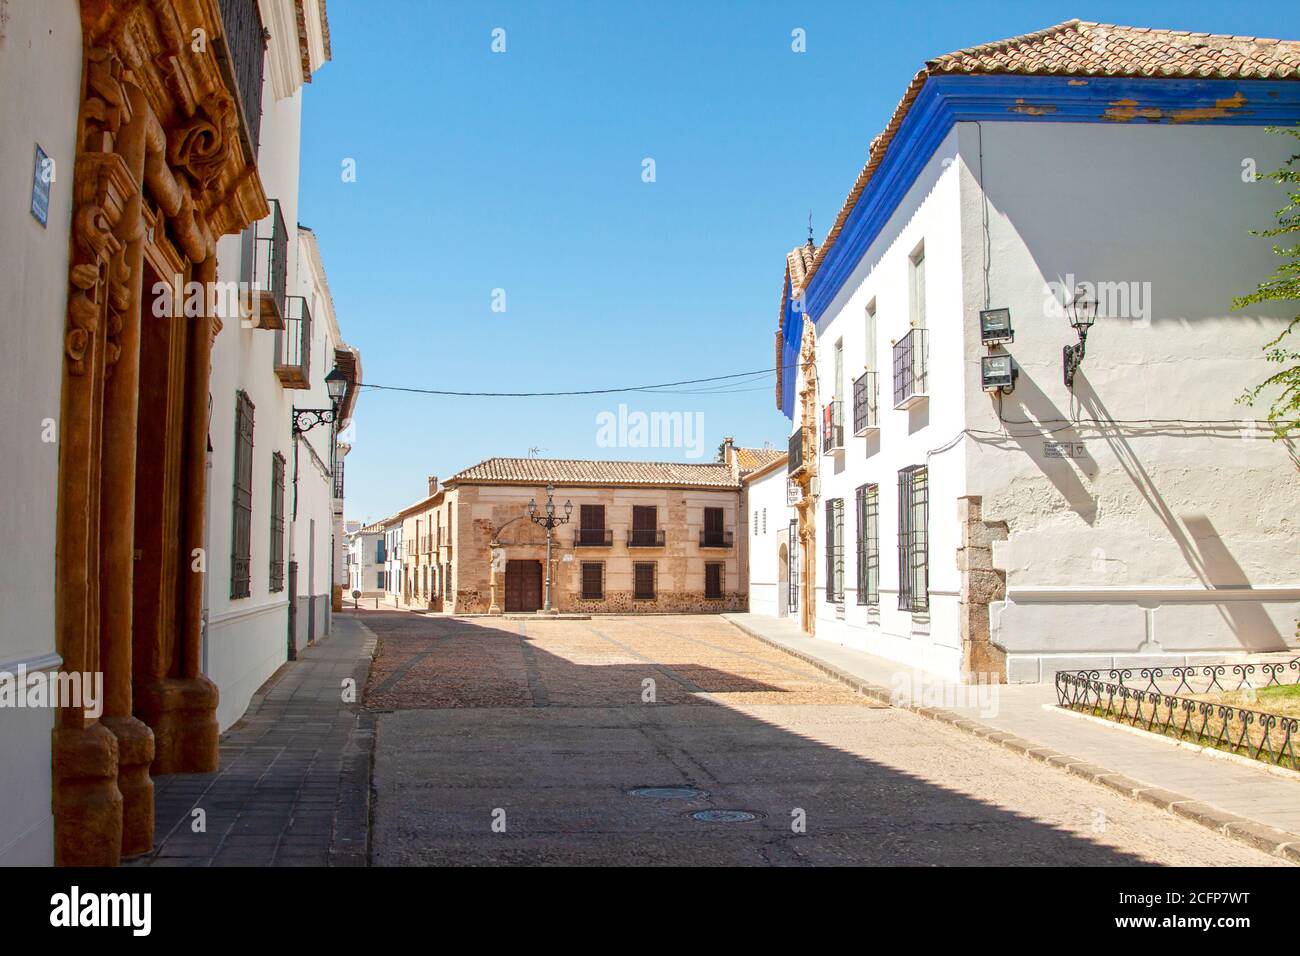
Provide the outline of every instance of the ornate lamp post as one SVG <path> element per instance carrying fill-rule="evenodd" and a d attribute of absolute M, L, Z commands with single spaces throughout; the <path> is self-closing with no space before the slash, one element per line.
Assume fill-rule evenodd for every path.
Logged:
<path fill-rule="evenodd" d="M 536 524 L 546 529 L 547 535 L 546 578 L 545 583 L 544 612 L 552 613 L 552 556 L 553 534 L 555 527 L 566 523 L 571 519 L 572 503 L 567 499 L 564 505 L 564 514 L 562 518 L 556 515 L 553 498 L 554 484 L 547 484 L 547 499 L 543 515 L 538 515 L 536 500 L 531 498 L 528 504 L 528 516 Z"/>

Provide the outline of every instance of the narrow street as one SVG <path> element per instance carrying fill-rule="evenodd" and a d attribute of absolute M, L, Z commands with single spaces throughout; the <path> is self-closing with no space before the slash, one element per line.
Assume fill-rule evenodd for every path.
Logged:
<path fill-rule="evenodd" d="M 866 865 L 1277 865 L 1280 861 L 1149 806 L 916 715 L 869 702 L 806 664 L 712 616 L 605 617 L 588 620 L 455 619 L 380 610 L 354 615 L 379 638 L 364 701 L 376 718 L 371 863 L 382 865 L 585 864 Z M 691 813 L 707 810 L 747 811 L 755 817 L 745 822 L 694 819 Z M 637 788 L 684 788 L 695 791 L 634 795 Z"/>

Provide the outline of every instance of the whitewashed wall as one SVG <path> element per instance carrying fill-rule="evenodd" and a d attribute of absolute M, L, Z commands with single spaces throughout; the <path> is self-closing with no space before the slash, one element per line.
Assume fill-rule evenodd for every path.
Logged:
<path fill-rule="evenodd" d="M 54 623 L 55 558 L 52 535 L 56 525 L 59 445 L 42 439 L 47 428 L 57 437 L 61 394 L 76 121 L 79 103 L 82 46 L 78 5 L 74 0 L 51 0 L 45 3 L 8 4 L 0 49 L 0 195 L 6 197 L 0 215 L 0 331 L 6 344 L 0 381 L 0 480 L 6 492 L 0 512 L 0 534 L 20 559 L 10 563 L 0 583 L 0 671 L 15 674 L 20 666 L 31 672 L 58 669 Z M 7 709 L 0 712 L 0 765 L 5 771 L 0 792 L 0 866 L 53 863 L 53 824 L 50 810 L 52 710 Z M 37 143 L 55 163 L 47 226 L 42 226 L 29 212 Z"/>
<path fill-rule="evenodd" d="M 787 468 L 783 465 L 777 469 L 745 483 L 744 507 L 737 535 L 747 536 L 748 572 L 748 596 L 750 613 L 786 616 L 788 607 L 787 576 L 788 558 L 789 524 L 796 514 L 788 505 L 786 496 Z"/>
<path fill-rule="evenodd" d="M 1299 482 L 1287 448 L 1253 432 L 1246 420 L 1264 417 L 1265 407 L 1240 407 L 1233 400 L 1268 371 L 1259 350 L 1296 310 L 1275 306 L 1232 311 L 1231 298 L 1252 290 L 1280 261 L 1249 230 L 1267 227 L 1284 200 L 1276 186 L 1242 181 L 1245 159 L 1264 172 L 1279 165 L 1295 142 L 1256 127 L 1030 123 L 962 124 L 963 214 L 969 247 L 965 378 L 970 427 L 979 431 L 964 447 L 972 494 L 983 495 L 985 519 L 1007 521 L 1011 537 L 994 548 L 994 564 L 1007 572 L 1008 600 L 992 609 L 993 639 L 1011 651 L 1011 680 L 1049 679 L 1056 668 L 1127 663 L 1138 653 L 1172 661 L 1199 652 L 1279 649 L 1293 643 L 1300 590 Z M 1135 283 L 1149 314 L 1130 305 L 1131 318 L 1101 316 L 1088 337 L 1085 360 L 1071 395 L 1062 382 L 1061 347 L 1077 340 L 1065 319 L 1045 310 L 1044 283 L 1071 274 L 1079 281 Z M 979 390 L 975 315 L 983 300 L 981 247 L 985 196 L 991 231 L 991 304 L 1011 307 L 1017 341 L 1007 347 L 1022 368 L 1017 388 L 999 407 Z M 1080 458 L 1045 457 L 1044 441 L 1077 442 Z M 1134 422 L 1107 431 L 1069 423 L 1078 418 Z M 1143 423 L 1173 419 L 1225 423 L 1215 426 Z M 981 131 L 984 193 L 979 188 Z"/>
<path fill-rule="evenodd" d="M 840 643 L 955 678 L 961 664 L 956 615 L 960 581 L 954 558 L 959 546 L 955 501 L 965 492 L 965 463 L 960 454 L 929 454 L 959 436 L 964 426 L 962 255 L 957 131 L 953 131 L 942 143 L 817 325 L 817 366 L 820 405 L 830 400 L 834 385 L 834 344 L 844 340 L 845 449 L 835 455 L 821 455 L 818 435 L 820 497 L 817 503 L 816 637 Z M 906 466 L 929 464 L 929 611 L 916 613 L 898 610 L 898 471 Z M 892 345 L 910 330 L 909 258 L 923 242 L 925 252 L 929 399 L 906 411 L 893 408 Z M 876 607 L 857 604 L 855 488 L 873 482 L 879 488 L 880 602 Z M 868 351 L 866 309 L 874 299 L 876 310 L 875 366 L 879 372 L 879 433 L 855 438 L 852 425 L 852 382 L 865 369 Z M 826 500 L 844 498 L 844 619 L 825 598 Z"/>

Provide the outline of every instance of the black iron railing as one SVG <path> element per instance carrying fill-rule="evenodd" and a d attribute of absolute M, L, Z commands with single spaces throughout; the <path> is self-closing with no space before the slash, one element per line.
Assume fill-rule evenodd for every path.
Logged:
<path fill-rule="evenodd" d="M 240 108 L 242 133 L 252 151 L 252 158 L 255 162 L 259 146 L 259 140 L 266 40 L 266 35 L 257 0 L 218 0 L 225 35 L 213 46 L 219 61 L 230 74 L 226 82 L 234 81 Z"/>
<path fill-rule="evenodd" d="M 335 462 L 333 472 L 333 497 L 336 499 L 344 499 L 344 460 L 340 456 Z M 376 561 L 383 562 L 382 549 Z"/>
<path fill-rule="evenodd" d="M 716 531 L 702 530 L 699 535 L 699 546 L 703 548 L 733 548 L 733 531 Z"/>
<path fill-rule="evenodd" d="M 1055 683 L 1059 706 L 1200 745 L 1293 769 L 1300 769 L 1295 746 L 1300 742 L 1300 719 L 1258 709 L 1260 698 L 1271 696 L 1273 688 L 1288 688 L 1300 683 L 1300 657 L 1289 661 L 1140 669 L 1137 685 L 1131 685 L 1132 669 L 1111 669 L 1104 681 L 1099 670 L 1056 673 Z"/>
<path fill-rule="evenodd" d="M 878 395 L 878 375 L 872 371 L 867 371 L 853 382 L 853 426 L 855 435 L 861 435 L 871 429 L 879 428 L 877 407 Z"/>
<path fill-rule="evenodd" d="M 287 313 L 284 330 L 276 330 L 276 372 L 285 388 L 310 388 L 311 328 L 311 312 L 304 296 L 291 296 L 287 298 Z"/>
<path fill-rule="evenodd" d="M 822 423 L 822 454 L 829 454 L 834 451 L 842 449 L 844 445 L 842 407 L 843 403 L 839 400 L 832 400 L 823 408 Z"/>
<path fill-rule="evenodd" d="M 574 547 L 612 547 L 612 529 L 579 528 L 575 530 Z"/>
<path fill-rule="evenodd" d="M 800 427 L 791 435 L 789 440 L 787 472 L 792 475 L 797 472 L 803 467 L 804 455 L 804 428 Z"/>
<path fill-rule="evenodd" d="M 630 529 L 627 534 L 627 547 L 663 547 L 665 543 L 665 529 Z"/>
<path fill-rule="evenodd" d="M 926 329 L 914 328 L 893 346 L 894 402 L 895 407 L 907 407 L 914 401 L 927 396 L 927 372 Z"/>
<path fill-rule="evenodd" d="M 248 284 L 252 302 L 253 318 L 262 328 L 282 329 L 286 309 L 288 236 L 279 200 L 270 201 L 270 214 L 266 219 L 251 225 L 244 237 L 243 278 Z"/>

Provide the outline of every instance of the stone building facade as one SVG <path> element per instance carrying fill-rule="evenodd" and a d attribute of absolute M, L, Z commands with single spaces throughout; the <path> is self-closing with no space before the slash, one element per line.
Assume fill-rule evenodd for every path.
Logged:
<path fill-rule="evenodd" d="M 490 458 L 454 475 L 440 488 L 430 479 L 430 495 L 402 511 L 403 564 L 400 606 L 461 614 L 532 612 L 544 606 L 547 581 L 547 534 L 529 516 L 530 500 L 542 514 L 551 485 L 557 515 L 569 519 L 554 530 L 551 551 L 551 607 L 562 612 L 603 613 L 703 613 L 744 610 L 747 605 L 745 521 L 740 480 L 746 469 L 776 454 L 762 449 L 736 449 L 728 439 L 725 462 L 707 464 L 502 458 Z"/>

